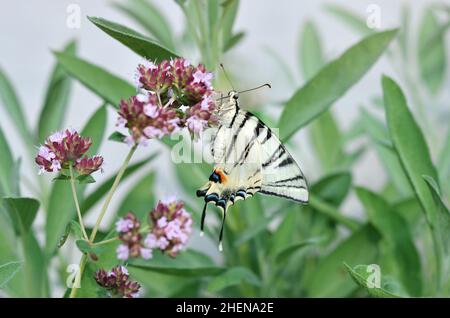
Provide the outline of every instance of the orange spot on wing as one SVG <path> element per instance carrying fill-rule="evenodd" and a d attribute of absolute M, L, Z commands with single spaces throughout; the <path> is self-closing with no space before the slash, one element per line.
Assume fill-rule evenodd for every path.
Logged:
<path fill-rule="evenodd" d="M 214 172 L 218 175 L 219 175 L 220 180 L 222 184 L 225 184 L 227 181 L 227 176 L 219 169 L 215 169 Z"/>

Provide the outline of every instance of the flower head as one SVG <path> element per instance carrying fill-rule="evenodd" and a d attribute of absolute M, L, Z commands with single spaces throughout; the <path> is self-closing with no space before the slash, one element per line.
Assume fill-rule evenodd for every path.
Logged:
<path fill-rule="evenodd" d="M 46 171 L 49 172 L 56 172 L 61 170 L 70 166 L 74 166 L 77 171 L 81 174 L 89 174 L 99 169 L 103 162 L 103 158 L 100 156 L 94 156 L 93 158 L 83 157 L 84 154 L 88 151 L 92 144 L 92 139 L 80 136 L 76 130 L 65 129 L 67 130 L 58 131 L 51 135 L 45 140 L 44 145 L 40 146 L 35 161 L 40 168 L 40 172 Z"/>
<path fill-rule="evenodd" d="M 116 223 L 116 229 L 119 234 L 119 238 L 122 243 L 118 246 L 116 251 L 118 259 L 125 260 L 129 258 L 135 258 L 140 256 L 144 258 L 144 259 L 148 259 L 152 257 L 151 251 L 149 252 L 146 248 L 141 242 L 142 236 L 140 232 L 141 228 L 141 223 L 132 212 L 128 212 L 124 218 L 119 219 Z"/>
<path fill-rule="evenodd" d="M 186 127 L 195 138 L 205 127 L 217 124 L 217 118 L 213 115 L 216 107 L 215 102 L 211 97 L 213 93 L 212 82 L 213 74 L 207 71 L 201 63 L 195 67 L 184 58 L 177 58 L 170 61 L 165 60 L 157 64 L 150 61 L 146 61 L 138 65 L 135 78 L 139 93 L 127 100 L 121 100 L 117 126 L 127 128 L 130 134 L 125 141 L 130 144 L 145 144 L 148 139 L 161 138 L 167 135 L 171 135 Z"/>
<path fill-rule="evenodd" d="M 176 198 L 171 198 L 167 200 L 159 201 L 156 207 L 150 212 L 150 219 L 153 226 L 151 231 L 147 236 L 145 240 L 145 245 L 150 248 L 157 248 L 173 257 L 176 256 L 179 251 L 186 246 L 190 234 L 192 230 L 192 219 L 189 213 L 184 209 L 184 205 L 182 201 L 176 200 Z"/>
<path fill-rule="evenodd" d="M 95 274 L 95 279 L 98 285 L 104 288 L 109 292 L 110 296 L 116 298 L 120 297 L 125 298 L 135 298 L 139 296 L 140 284 L 129 280 L 129 274 L 127 269 L 123 266 L 115 266 L 111 271 L 107 272 L 103 269 L 99 269 Z"/>

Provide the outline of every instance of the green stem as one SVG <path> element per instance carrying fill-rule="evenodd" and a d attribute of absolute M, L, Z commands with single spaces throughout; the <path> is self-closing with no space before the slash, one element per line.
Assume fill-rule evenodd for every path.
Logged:
<path fill-rule="evenodd" d="M 82 276 L 87 260 L 87 255 L 85 254 L 83 254 L 79 264 L 79 269 L 75 278 L 75 280 L 69 296 L 69 298 L 75 298 L 77 293 L 77 291 L 81 284 L 81 280 Z"/>
<path fill-rule="evenodd" d="M 86 231 L 84 225 L 78 199 L 75 184 L 74 178 L 73 169 L 72 165 L 69 165 L 70 179 L 71 186 L 73 198 L 76 206 L 76 209 L 80 225 L 83 235 L 86 240 L 88 240 L 88 236 Z"/>
<path fill-rule="evenodd" d="M 102 220 L 106 212 L 112 198 L 129 163 L 137 147 L 136 143 L 130 150 L 115 179 L 111 188 L 108 193 L 107 197 L 102 207 L 100 214 L 97 219 L 96 223 L 90 237 L 88 241 L 91 244 L 93 244 L 95 237 L 97 233 Z M 80 286 L 81 280 L 87 260 L 87 255 L 83 254 L 79 264 L 79 270 L 75 279 L 74 287 L 72 289 L 69 298 L 75 298 L 77 291 L 77 286 Z M 108 240 L 106 240 L 96 245 L 102 244 L 106 244 Z"/>
<path fill-rule="evenodd" d="M 336 209 L 335 207 L 316 196 L 311 194 L 309 202 L 310 206 L 322 213 L 326 215 L 337 222 L 344 225 L 352 231 L 356 230 L 361 226 L 358 222 L 351 218 L 345 216 Z"/>
<path fill-rule="evenodd" d="M 98 230 L 102 220 L 106 212 L 114 193 L 115 192 L 124 173 L 137 147 L 136 143 L 130 150 L 116 177 L 103 205 L 99 216 L 94 227 L 89 240 L 92 244 L 93 243 Z"/>
<path fill-rule="evenodd" d="M 116 237 L 113 238 L 105 240 L 95 243 L 91 244 L 94 246 L 98 246 L 110 243 L 118 240 L 118 238 Z"/>

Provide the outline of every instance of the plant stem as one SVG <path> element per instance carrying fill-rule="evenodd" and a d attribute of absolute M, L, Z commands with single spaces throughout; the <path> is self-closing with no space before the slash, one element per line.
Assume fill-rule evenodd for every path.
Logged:
<path fill-rule="evenodd" d="M 99 216 L 94 227 L 89 240 L 90 243 L 93 243 L 98 230 L 102 220 L 106 212 L 114 193 L 115 192 L 124 173 L 137 147 L 137 144 L 136 144 L 132 146 L 132 147 L 120 169 L 109 192 L 103 205 Z"/>
<path fill-rule="evenodd" d="M 75 280 L 69 296 L 69 298 L 75 298 L 77 293 L 77 291 L 81 284 L 81 280 L 82 276 L 87 260 L 87 255 L 85 254 L 83 254 L 79 264 L 79 269 L 75 278 Z"/>
<path fill-rule="evenodd" d="M 130 150 L 117 175 L 103 205 L 99 216 L 97 220 L 88 242 L 92 245 L 102 220 L 106 212 L 114 193 L 117 188 L 122 177 L 137 147 L 136 143 Z M 75 298 L 79 284 L 80 283 L 87 260 L 87 255 L 83 254 L 79 264 L 79 270 L 75 279 L 74 287 L 72 289 L 69 298 Z M 103 244 L 109 243 L 110 240 L 106 240 L 98 243 Z"/>
<path fill-rule="evenodd" d="M 72 165 L 69 165 L 70 179 L 72 193 L 76 207 L 76 209 L 80 225 L 83 235 L 86 240 L 88 240 L 88 236 L 86 231 L 84 225 L 82 217 L 78 199 L 76 190 L 74 178 L 73 169 Z"/>
<path fill-rule="evenodd" d="M 329 217 L 335 221 L 342 224 L 348 228 L 353 231 L 357 230 L 360 226 L 359 222 L 351 218 L 345 216 L 334 207 L 316 196 L 311 194 L 309 202 L 310 206 L 314 208 L 323 214 Z"/>
<path fill-rule="evenodd" d="M 105 240 L 95 243 L 91 244 L 94 246 L 98 246 L 110 243 L 115 241 L 119 239 L 116 237 L 113 238 Z"/>

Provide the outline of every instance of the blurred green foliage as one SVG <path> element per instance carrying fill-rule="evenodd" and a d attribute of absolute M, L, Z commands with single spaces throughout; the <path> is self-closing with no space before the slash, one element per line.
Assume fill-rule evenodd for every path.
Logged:
<path fill-rule="evenodd" d="M 145 287 L 145 297 L 241 296 L 246 297 L 409 297 L 450 296 L 450 214 L 447 207 L 450 190 L 450 130 L 447 121 L 440 120 L 442 114 L 436 109 L 440 93 L 449 84 L 446 79 L 448 58 L 445 40 L 450 21 L 450 6 L 433 4 L 423 11 L 417 37 L 413 37 L 408 6 L 402 9 L 397 30 L 378 31 L 367 28 L 364 18 L 340 6 L 328 5 L 324 10 L 357 33 L 361 40 L 347 49 L 336 59 L 329 61 L 321 40 L 319 25 L 312 20 L 303 22 L 300 30 L 297 54 L 300 74 L 303 80 L 284 102 L 278 125 L 286 142 L 302 129 L 307 131 L 320 178 L 310 185 L 311 201 L 306 207 L 279 199 L 258 196 L 232 207 L 225 228 L 223 257 L 217 262 L 202 251 L 189 249 L 172 258 L 159 254 L 150 260 L 132 260 L 127 265 L 132 276 Z M 83 246 L 69 187 L 61 181 L 55 181 L 49 189 L 42 177 L 31 180 L 21 174 L 21 158 L 12 152 L 5 133 L 0 129 L 0 289 L 11 297 L 31 297 L 64 296 L 54 293 L 55 286 L 49 283 L 49 271 L 60 272 L 58 286 L 65 288 L 67 259 L 63 249 L 58 248 L 68 237 L 77 240 L 77 247 L 83 252 L 92 252 L 92 246 Z M 223 57 L 246 36 L 234 28 L 239 6 L 239 0 L 176 0 L 185 17 L 183 33 L 177 35 L 155 3 L 145 0 L 134 0 L 112 5 L 141 28 L 141 32 L 103 18 L 88 17 L 98 28 L 139 55 L 152 60 L 159 60 L 180 56 L 193 57 L 215 71 Z M 54 54 L 56 59 L 37 126 L 33 130 L 24 116 L 24 106 L 4 71 L 0 69 L 0 96 L 4 107 L 29 153 L 22 154 L 25 164 L 32 164 L 34 146 L 51 132 L 62 127 L 74 78 L 105 101 L 87 121 L 82 134 L 94 137 L 94 153 L 111 132 L 106 132 L 108 107 L 117 108 L 120 100 L 135 94 L 135 88 L 127 81 L 76 55 L 76 42 L 70 42 L 63 50 Z M 386 76 L 381 79 L 382 97 L 367 91 L 372 96 L 348 131 L 341 128 L 332 108 L 336 101 L 355 85 L 383 55 L 398 70 L 393 74 L 402 84 Z M 143 172 L 146 165 L 156 157 L 152 155 L 146 159 L 132 164 L 125 173 L 124 178 L 142 173 L 136 183 L 126 190 L 123 200 L 112 212 L 116 218 L 132 208 L 142 219 L 155 203 L 155 180 L 160 171 Z M 378 193 L 354 183 L 352 174 L 358 161 L 369 149 L 374 151 L 385 170 L 386 182 Z M 99 260 L 89 260 L 78 297 L 103 297 L 93 278 L 95 269 L 116 266 L 115 250 L 117 243 L 94 249 Z M 206 179 L 211 167 L 204 164 L 180 164 L 174 166 L 178 184 L 185 190 L 184 199 L 193 197 L 196 189 Z M 88 216 L 112 184 L 113 178 L 96 185 L 88 195 L 84 185 L 77 186 L 83 213 Z M 361 205 L 349 214 L 343 211 L 344 203 L 353 193 Z M 196 200 L 187 199 L 187 205 L 198 227 L 200 204 Z M 207 243 L 215 244 L 218 226 L 207 226 Z M 38 212 L 43 214 L 46 229 L 42 232 L 33 223 Z M 20 186 L 28 186 L 37 199 L 21 197 Z M 380 269 L 379 285 L 370 285 L 374 268 Z M 348 146 L 361 138 L 364 146 L 350 151 Z M 292 66 L 282 65 L 288 79 L 292 78 Z M 44 244 L 40 245 L 36 237 L 45 232 Z M 102 237 L 111 237 L 115 232 L 110 228 Z M 296 157 L 295 141 L 290 140 L 290 147 Z M 441 129 L 447 129 L 447 137 L 442 139 Z M 55 269 L 54 258 L 59 258 L 59 268 Z M 357 220 L 352 215 L 360 212 L 363 216 Z M 265 113 L 271 123 L 278 121 Z M 169 148 L 172 142 L 162 140 Z"/>

